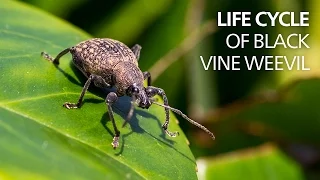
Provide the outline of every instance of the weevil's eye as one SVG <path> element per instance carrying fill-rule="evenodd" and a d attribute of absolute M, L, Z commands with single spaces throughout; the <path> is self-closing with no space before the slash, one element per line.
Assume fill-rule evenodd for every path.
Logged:
<path fill-rule="evenodd" d="M 137 87 L 133 87 L 132 89 L 132 93 L 138 94 L 139 93 L 139 89 Z"/>
<path fill-rule="evenodd" d="M 131 96 L 134 95 L 138 95 L 139 93 L 139 87 L 138 86 L 134 84 L 134 85 L 129 86 L 129 87 L 126 92 L 127 94 L 127 95 Z"/>

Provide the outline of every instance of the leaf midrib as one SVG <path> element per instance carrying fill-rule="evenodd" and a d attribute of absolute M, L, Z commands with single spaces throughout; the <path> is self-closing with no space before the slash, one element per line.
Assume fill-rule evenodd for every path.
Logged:
<path fill-rule="evenodd" d="M 43 95 L 31 97 L 28 97 L 16 100 L 4 101 L 0 101 L 0 106 L 16 103 L 29 101 L 36 100 L 44 99 L 45 98 L 58 96 L 63 95 L 79 95 L 79 92 L 65 92 L 61 93 L 62 92 L 58 93 L 55 93 Z M 86 93 L 86 97 L 89 96 L 96 97 L 98 97 L 93 95 L 88 93 L 87 95 Z"/>

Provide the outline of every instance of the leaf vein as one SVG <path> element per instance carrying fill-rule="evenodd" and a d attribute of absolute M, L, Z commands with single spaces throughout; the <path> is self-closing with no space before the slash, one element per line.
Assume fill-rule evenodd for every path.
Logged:
<path fill-rule="evenodd" d="M 25 38 L 31 39 L 34 40 L 45 43 L 46 44 L 50 45 L 56 48 L 62 49 L 64 47 L 55 44 L 49 41 L 41 39 L 31 35 L 23 34 L 18 32 L 6 30 L 4 29 L 0 29 L 0 34 L 1 32 L 4 33 L 9 34 L 22 37 Z"/>
<path fill-rule="evenodd" d="M 64 95 L 80 95 L 80 93 L 78 92 L 65 92 L 61 93 L 56 93 L 50 94 L 39 96 L 33 97 L 29 97 L 16 100 L 8 101 L 6 101 L 0 102 L 0 106 L 11 104 L 22 102 L 30 101 L 34 100 L 38 100 L 50 97 L 52 97 Z M 86 94 L 86 96 L 90 96 L 90 95 L 94 97 L 98 97 L 90 94 Z"/>

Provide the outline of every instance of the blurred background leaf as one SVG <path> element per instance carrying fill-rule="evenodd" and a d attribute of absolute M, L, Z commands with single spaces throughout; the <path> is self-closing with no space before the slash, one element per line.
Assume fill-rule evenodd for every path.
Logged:
<path fill-rule="evenodd" d="M 303 179 L 303 175 L 299 166 L 275 147 L 270 144 L 266 144 L 261 146 L 250 149 L 239 151 L 232 152 L 222 156 L 218 156 L 213 158 L 204 159 L 199 159 L 197 163 L 201 167 L 203 171 L 199 173 L 199 179 L 227 179 L 231 180 L 244 179 L 259 179 L 263 180 L 282 179 L 287 179 L 296 180 Z"/>

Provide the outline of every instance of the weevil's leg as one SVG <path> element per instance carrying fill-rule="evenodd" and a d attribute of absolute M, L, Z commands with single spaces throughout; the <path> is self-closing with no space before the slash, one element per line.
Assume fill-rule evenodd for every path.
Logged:
<path fill-rule="evenodd" d="M 46 59 L 53 63 L 58 65 L 59 64 L 59 60 L 63 55 L 67 54 L 70 50 L 70 48 L 68 48 L 66 49 L 61 52 L 54 58 L 45 52 L 41 52 L 41 55 Z"/>
<path fill-rule="evenodd" d="M 126 119 L 122 126 L 122 127 L 126 127 L 125 126 L 132 117 L 133 115 L 134 109 L 134 105 L 136 100 L 135 96 L 132 96 L 131 106 Z"/>
<path fill-rule="evenodd" d="M 146 88 L 146 92 L 149 98 L 151 98 L 156 95 L 158 95 L 162 96 L 164 103 L 164 105 L 169 106 L 168 104 L 168 100 L 165 93 L 163 89 L 157 87 L 149 86 Z M 177 137 L 175 136 L 179 135 L 179 132 L 170 132 L 168 129 L 168 127 L 170 119 L 169 108 L 165 107 L 165 111 L 166 119 L 163 125 L 162 126 L 163 130 L 167 133 L 166 134 L 172 137 Z"/>
<path fill-rule="evenodd" d="M 90 85 L 92 81 L 94 82 L 98 81 L 102 79 L 101 76 L 96 76 L 98 75 L 91 74 L 87 80 L 82 90 L 79 98 L 77 103 L 73 103 L 67 102 L 63 104 L 65 105 L 62 105 L 68 109 L 71 109 L 80 108 L 82 104 L 83 100 L 83 98 Z M 106 84 L 103 86 L 107 86 L 110 84 Z"/>
<path fill-rule="evenodd" d="M 67 108 L 67 109 L 71 109 L 80 108 L 82 104 L 83 100 L 83 98 L 92 81 L 94 77 L 94 75 L 90 75 L 85 84 L 83 88 L 77 103 L 75 103 L 65 102 L 63 106 Z"/>
<path fill-rule="evenodd" d="M 95 76 L 94 80 L 93 78 L 94 84 L 96 87 L 105 88 L 111 88 L 112 86 L 105 81 L 101 76 Z"/>
<path fill-rule="evenodd" d="M 140 45 L 136 44 L 131 48 L 131 49 L 134 54 L 135 54 L 137 61 L 139 60 L 140 56 L 140 52 L 142 48 Z"/>
<path fill-rule="evenodd" d="M 146 71 L 147 72 L 143 72 L 144 78 L 145 79 L 147 79 L 147 86 L 150 86 L 151 84 L 151 76 L 150 72 Z"/>
<path fill-rule="evenodd" d="M 119 140 L 120 132 L 117 127 L 115 122 L 112 108 L 112 104 L 117 101 L 118 97 L 115 92 L 111 92 L 107 95 L 106 99 L 106 103 L 108 108 L 109 117 L 112 122 L 114 129 L 115 135 L 113 139 L 113 142 L 111 143 L 114 149 L 118 147 L 119 145 Z"/>

